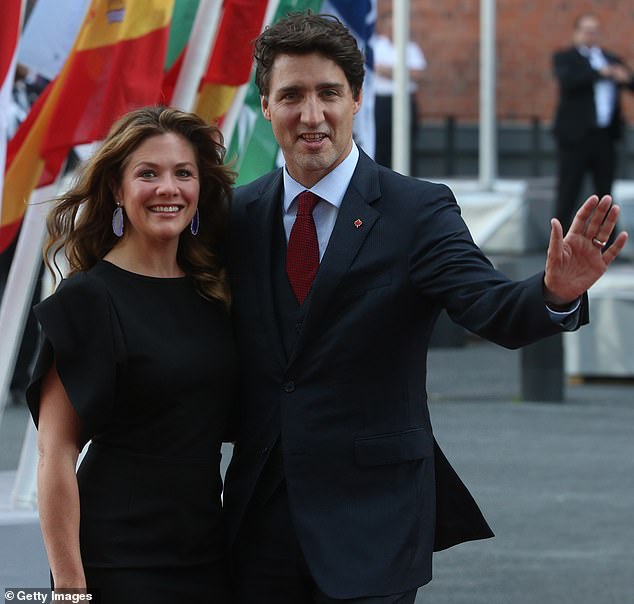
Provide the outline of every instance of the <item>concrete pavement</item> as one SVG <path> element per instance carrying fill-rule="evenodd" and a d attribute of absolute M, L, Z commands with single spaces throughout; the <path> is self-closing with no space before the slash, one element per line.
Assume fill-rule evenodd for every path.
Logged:
<path fill-rule="evenodd" d="M 520 352 L 508 351 L 486 343 L 473 342 L 463 349 L 434 349 L 430 352 L 428 387 L 436 436 L 443 449 L 474 494 L 497 536 L 491 540 L 466 544 L 435 555 L 434 581 L 418 591 L 417 604 L 629 604 L 634 598 L 634 385 L 626 382 L 568 385 L 566 403 L 554 404 L 518 402 Z M 23 409 L 9 408 L 0 429 L 0 480 L 0 595 L 6 586 L 41 587 L 48 583 L 48 569 L 35 516 L 17 517 L 1 510 L 7 500 L 12 468 L 17 464 L 18 445 L 27 419 Z"/>

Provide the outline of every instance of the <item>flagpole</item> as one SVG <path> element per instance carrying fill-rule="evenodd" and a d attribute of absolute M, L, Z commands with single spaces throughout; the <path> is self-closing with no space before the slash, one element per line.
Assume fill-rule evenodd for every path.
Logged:
<path fill-rule="evenodd" d="M 199 84 L 208 64 L 220 19 L 222 0 L 201 0 L 194 21 L 191 34 L 172 99 L 172 105 L 185 111 L 190 111 L 194 110 Z"/>
<path fill-rule="evenodd" d="M 392 134 L 392 165 L 394 170 L 405 175 L 409 175 L 410 155 L 410 124 L 411 116 L 408 90 L 409 76 L 407 61 L 407 48 L 409 37 L 410 0 L 393 0 L 393 38 L 396 51 L 396 59 L 393 74 L 394 84 Z"/>
<path fill-rule="evenodd" d="M 493 191 L 497 171 L 496 108 L 496 58 L 495 54 L 496 44 L 496 0 L 480 0 L 480 112 L 479 135 L 479 173 L 480 187 L 484 190 Z"/>
<path fill-rule="evenodd" d="M 30 307 L 41 263 L 43 242 L 46 231 L 46 215 L 49 209 L 45 201 L 55 196 L 61 178 L 59 175 L 57 180 L 51 185 L 37 189 L 32 194 L 22 224 L 14 256 L 11 265 L 0 309 L 0 332 L 3 336 L 0 340 L 0 424 L 8 397 L 10 385 L 24 328 Z"/>
<path fill-rule="evenodd" d="M 223 121 L 222 130 L 226 148 L 228 149 L 232 139 L 240 114 L 242 110 L 249 87 L 250 77 L 249 81 L 240 86 L 228 111 L 227 112 Z M 270 0 L 267 6 L 262 26 L 262 30 L 272 23 L 279 6 L 280 0 Z"/>
<path fill-rule="evenodd" d="M 28 420 L 25 430 L 16 473 L 10 497 L 10 504 L 12 509 L 37 509 L 37 486 L 38 464 L 37 431 L 33 422 Z M 54 288 L 54 282 L 50 272 L 46 271 L 42 276 L 41 299 L 47 297 Z M 63 274 L 67 273 L 67 263 L 65 258 L 60 260 Z"/>

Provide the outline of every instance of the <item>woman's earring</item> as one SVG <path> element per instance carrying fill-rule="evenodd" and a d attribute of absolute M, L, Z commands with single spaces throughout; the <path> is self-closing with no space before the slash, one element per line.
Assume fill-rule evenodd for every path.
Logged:
<path fill-rule="evenodd" d="M 112 229 L 114 234 L 119 238 L 123 236 L 124 230 L 124 217 L 123 208 L 117 200 L 117 206 L 114 211 L 112 219 Z"/>
<path fill-rule="evenodd" d="M 193 236 L 197 235 L 199 231 L 199 211 L 196 207 L 196 211 L 192 219 L 190 226 L 190 229 Z"/>

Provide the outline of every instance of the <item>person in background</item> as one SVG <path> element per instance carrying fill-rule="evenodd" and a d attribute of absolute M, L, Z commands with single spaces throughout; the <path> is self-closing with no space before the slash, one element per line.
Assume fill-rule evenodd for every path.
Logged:
<path fill-rule="evenodd" d="M 574 330 L 589 319 L 585 292 L 603 273 L 625 244 L 627 233 L 620 234 L 611 248 L 601 253 L 620 210 L 607 198 L 591 197 L 583 204 L 566 236 L 554 218 L 545 270 L 518 283 L 497 272 L 471 238 L 452 192 L 445 186 L 403 176 L 373 162 L 352 140 L 352 124 L 362 102 L 364 58 L 349 30 L 333 16 L 294 14 L 265 29 L 255 42 L 256 76 L 263 112 L 282 151 L 286 165 L 234 191 L 228 242 L 228 264 L 232 293 L 232 314 L 241 375 L 232 425 L 234 454 L 225 479 L 224 501 L 234 589 L 239 604 L 413 604 L 417 587 L 431 580 L 432 552 L 469 540 L 493 536 L 475 502 L 434 440 L 426 393 L 426 361 L 431 332 L 443 307 L 453 320 L 482 337 L 508 347 L 518 347 L 565 330 Z"/>
<path fill-rule="evenodd" d="M 39 433 L 38 497 L 41 526 L 55 588 L 96 591 L 103 604 L 198 602 L 228 602 L 224 532 L 221 513 L 220 447 L 234 390 L 236 364 L 228 307 L 230 298 L 221 255 L 233 174 L 224 166 L 220 132 L 196 116 L 173 109 L 153 107 L 136 110 L 122 117 L 112 128 L 98 151 L 85 165 L 76 184 L 58 199 L 49 216 L 45 262 L 63 250 L 71 269 L 55 293 L 34 308 L 45 337 L 26 398 Z M 90 445 L 76 475 L 75 468 L 80 450 L 90 440 Z"/>
<path fill-rule="evenodd" d="M 380 14 L 376 24 L 376 33 L 372 40 L 375 76 L 375 120 L 376 136 L 375 161 L 386 167 L 392 167 L 392 130 L 394 85 L 393 72 L 396 61 L 396 51 L 392 39 L 393 26 L 392 9 L 390 8 Z M 416 92 L 423 77 L 423 72 L 427 65 L 427 61 L 420 47 L 414 42 L 410 40 L 407 46 L 407 64 L 409 75 L 409 86 L 411 119 L 410 124 L 410 174 L 413 174 L 414 165 L 412 160 L 418 123 L 418 113 L 416 99 Z"/>
<path fill-rule="evenodd" d="M 600 196 L 611 194 L 617 164 L 616 143 L 621 138 L 624 125 L 621 110 L 620 95 L 623 88 L 634 90 L 634 74 L 621 58 L 600 47 L 601 36 L 599 20 L 594 14 L 582 14 L 575 21 L 572 46 L 553 54 L 554 73 L 559 84 L 560 94 L 554 122 L 554 135 L 557 143 L 558 163 L 558 178 L 555 214 L 566 230 L 571 226 L 585 174 L 592 175 L 594 192 Z"/>

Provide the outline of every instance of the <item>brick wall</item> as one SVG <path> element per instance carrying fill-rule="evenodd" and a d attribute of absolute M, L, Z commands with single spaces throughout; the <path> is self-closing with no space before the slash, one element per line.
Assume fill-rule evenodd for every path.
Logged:
<path fill-rule="evenodd" d="M 554 50 L 570 44 L 574 19 L 581 12 L 593 12 L 599 17 L 603 32 L 603 45 L 634 66 L 634 0 L 497 0 L 497 114 L 501 121 L 526 121 L 534 116 L 548 122 L 552 119 L 558 92 L 551 68 L 551 55 Z M 418 99 L 420 118 L 429 122 L 452 114 L 462 121 L 476 121 L 478 114 L 479 82 L 479 0 L 411 0 L 411 37 L 423 48 L 428 65 Z M 622 94 L 627 120 L 634 124 L 634 95 L 626 92 Z M 390 5 L 392 0 L 378 0 L 379 8 Z"/>

